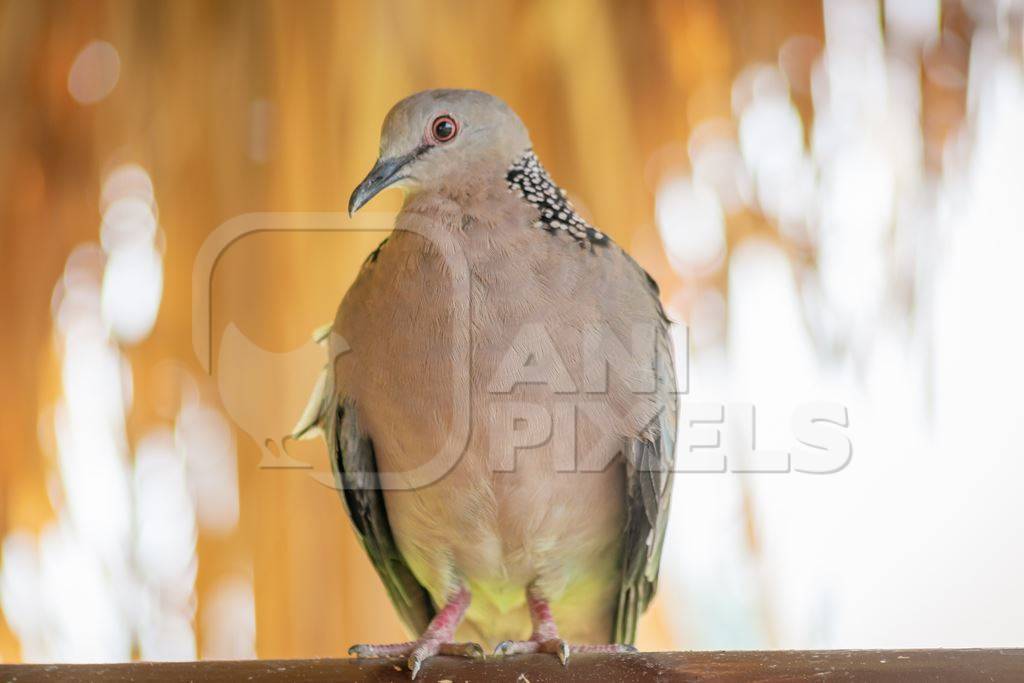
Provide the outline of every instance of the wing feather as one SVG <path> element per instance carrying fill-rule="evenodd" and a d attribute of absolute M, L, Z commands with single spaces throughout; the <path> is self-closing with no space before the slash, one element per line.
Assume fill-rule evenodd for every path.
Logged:
<path fill-rule="evenodd" d="M 394 540 L 377 474 L 376 460 L 372 442 L 360 429 L 355 406 L 348 402 L 339 401 L 325 431 L 332 453 L 336 479 L 344 502 L 357 534 L 373 565 L 381 579 L 401 619 L 413 633 L 420 634 L 425 630 L 436 611 L 428 592 L 417 580 L 401 554 Z"/>
<path fill-rule="evenodd" d="M 631 643 L 635 640 L 637 621 L 656 593 L 661 553 L 669 511 L 676 432 L 677 410 L 674 369 L 666 319 L 661 313 L 663 325 L 659 334 L 656 365 L 661 403 L 660 409 L 643 435 L 628 440 L 624 449 L 626 473 L 626 522 L 622 552 L 622 572 L 619 596 L 611 639 L 617 643 Z"/>
<path fill-rule="evenodd" d="M 293 438 L 302 438 L 321 430 L 329 448 L 336 484 L 357 536 L 384 585 L 400 617 L 411 632 L 418 635 L 426 629 L 436 610 L 427 590 L 420 584 L 403 558 L 393 537 L 377 472 L 376 458 L 372 441 L 360 426 L 356 406 L 335 391 L 331 367 L 327 366 L 318 381 L 313 396 L 293 434 Z"/>

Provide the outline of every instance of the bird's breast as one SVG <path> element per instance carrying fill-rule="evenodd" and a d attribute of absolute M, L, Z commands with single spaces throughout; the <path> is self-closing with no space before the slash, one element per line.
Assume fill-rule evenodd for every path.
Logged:
<path fill-rule="evenodd" d="M 421 236 L 396 233 L 345 297 L 336 326 L 351 349 L 336 360 L 337 385 L 348 387 L 373 442 L 380 471 L 405 475 L 407 486 L 384 492 L 390 521 L 398 545 L 417 577 L 441 601 L 456 578 L 469 583 L 476 596 L 470 615 L 483 620 L 521 608 L 529 582 L 540 581 L 550 596 L 602 595 L 616 586 L 619 544 L 624 521 L 624 473 L 617 459 L 625 436 L 636 429 L 632 403 L 614 382 L 598 392 L 587 383 L 584 330 L 608 319 L 599 273 L 590 271 L 575 243 L 559 253 L 557 237 L 525 226 L 514 240 L 465 241 L 465 271 L 453 272 L 451 260 Z M 595 609 L 605 610 L 607 602 L 597 598 Z"/>

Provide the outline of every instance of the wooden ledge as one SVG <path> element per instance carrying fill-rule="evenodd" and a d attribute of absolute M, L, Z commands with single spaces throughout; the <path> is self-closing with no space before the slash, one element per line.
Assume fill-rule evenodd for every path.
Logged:
<path fill-rule="evenodd" d="M 425 683 L 460 683 L 475 682 L 542 683 L 557 681 L 641 681 L 762 682 L 853 680 L 888 681 L 1024 681 L 1024 649 L 965 649 L 957 650 L 878 650 L 685 652 L 625 654 L 619 655 L 575 654 L 565 668 L 551 655 L 523 655 L 474 661 L 448 657 L 433 658 L 426 663 L 416 680 Z M 112 664 L 106 665 L 0 665 L 0 681 L 14 683 L 57 681 L 281 681 L 409 681 L 409 675 L 396 660 L 315 659 Z"/>

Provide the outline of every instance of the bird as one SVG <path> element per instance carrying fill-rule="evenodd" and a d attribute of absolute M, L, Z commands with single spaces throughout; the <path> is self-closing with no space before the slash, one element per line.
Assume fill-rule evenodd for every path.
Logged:
<path fill-rule="evenodd" d="M 655 594 L 670 501 L 678 409 L 670 328 L 655 281 L 613 239 L 583 218 L 541 164 L 522 119 L 500 98 L 477 90 L 437 89 L 416 93 L 395 104 L 383 121 L 377 162 L 350 196 L 349 216 L 386 188 L 401 188 L 406 196 L 389 235 L 366 259 L 323 337 L 329 358 L 292 437 L 324 436 L 345 511 L 400 617 L 415 637 L 406 643 L 354 645 L 348 653 L 361 657 L 402 657 L 414 679 L 425 661 L 434 655 L 484 656 L 484 645 L 496 655 L 549 652 L 566 664 L 576 652 L 632 652 L 638 619 Z"/>

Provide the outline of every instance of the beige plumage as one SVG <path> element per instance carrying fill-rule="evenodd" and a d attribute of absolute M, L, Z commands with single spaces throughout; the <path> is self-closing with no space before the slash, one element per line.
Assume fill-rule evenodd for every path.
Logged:
<path fill-rule="evenodd" d="M 582 646 L 632 642 L 638 616 L 653 595 L 669 497 L 676 416 L 671 348 L 654 281 L 622 250 L 577 215 L 535 159 L 524 124 L 500 99 L 475 91 L 439 90 L 417 94 L 397 104 L 384 121 L 379 162 L 352 196 L 352 210 L 386 187 L 402 186 L 408 193 L 391 238 L 369 257 L 337 312 L 325 381 L 297 434 L 322 426 L 332 453 L 347 509 L 402 618 L 421 638 L 406 644 L 353 647 L 359 655 L 406 655 L 414 675 L 425 658 L 437 653 L 478 654 L 476 646 L 452 643 L 454 634 L 500 648 L 503 652 L 550 651 L 563 657 Z M 530 446 L 511 452 L 512 442 Z"/>

